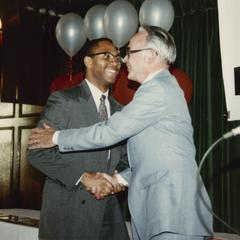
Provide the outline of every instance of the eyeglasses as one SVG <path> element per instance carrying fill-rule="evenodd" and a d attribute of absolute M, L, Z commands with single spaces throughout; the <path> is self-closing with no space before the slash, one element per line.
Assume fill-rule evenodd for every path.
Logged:
<path fill-rule="evenodd" d="M 131 54 L 143 51 L 148 50 L 155 50 L 152 48 L 146 48 L 140 49 L 132 50 L 131 51 L 129 47 L 127 47 L 126 51 L 126 55 L 129 59 L 130 55 Z"/>
<path fill-rule="evenodd" d="M 91 56 L 103 55 L 103 57 L 106 61 L 111 62 L 118 61 L 116 62 L 121 62 L 121 59 L 120 54 L 118 54 L 114 55 L 113 53 L 109 52 L 101 52 L 97 53 L 90 54 L 87 56 L 93 57 Z"/>

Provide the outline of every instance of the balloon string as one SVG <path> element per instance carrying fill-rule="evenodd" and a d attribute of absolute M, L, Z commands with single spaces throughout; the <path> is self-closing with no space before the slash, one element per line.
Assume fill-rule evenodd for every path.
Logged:
<path fill-rule="evenodd" d="M 69 80 L 71 83 L 72 79 L 73 70 L 72 61 L 72 57 L 70 57 L 69 62 Z"/>

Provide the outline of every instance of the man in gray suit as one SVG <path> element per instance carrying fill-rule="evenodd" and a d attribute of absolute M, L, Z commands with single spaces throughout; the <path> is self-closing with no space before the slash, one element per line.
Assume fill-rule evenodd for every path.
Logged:
<path fill-rule="evenodd" d="M 126 150 L 120 144 L 110 148 L 106 148 L 95 151 L 87 151 L 68 153 L 60 153 L 57 147 L 51 149 L 31 150 L 28 153 L 28 160 L 33 166 L 46 175 L 46 180 L 43 193 L 39 232 L 40 239 L 55 240 L 129 240 L 126 226 L 121 214 L 120 208 L 115 195 L 111 195 L 103 199 L 98 200 L 89 192 L 85 189 L 95 189 L 103 196 L 112 191 L 112 184 L 102 177 L 97 177 L 96 172 L 105 172 L 112 175 L 120 160 L 125 169 L 127 166 Z M 85 54 L 84 61 L 86 68 L 86 79 L 79 85 L 70 89 L 53 93 L 49 98 L 44 111 L 38 124 L 40 128 L 44 122 L 57 129 L 79 128 L 89 126 L 100 121 L 99 109 L 100 101 L 102 94 L 106 95 L 105 104 L 108 115 L 120 110 L 121 106 L 109 95 L 109 87 L 115 82 L 120 66 L 120 61 L 119 52 L 109 39 L 98 39 L 90 42 Z"/>
<path fill-rule="evenodd" d="M 133 100 L 120 111 L 111 116 L 108 121 L 99 123 L 87 128 L 75 129 L 57 132 L 53 129 L 34 129 L 29 143 L 32 148 L 59 146 L 60 152 L 100 148 L 115 144 L 124 139 L 128 139 L 128 154 L 130 167 L 119 174 L 110 177 L 105 174 L 105 178 L 110 178 L 115 187 L 124 184 L 129 186 L 128 197 L 129 207 L 132 219 L 133 240 L 202 240 L 212 235 L 212 216 L 207 208 L 211 208 L 210 200 L 203 184 L 198 174 L 198 169 L 195 160 L 195 149 L 193 141 L 193 131 L 190 117 L 183 93 L 175 79 L 168 70 L 170 64 L 174 62 L 176 55 L 176 49 L 174 41 L 169 33 L 158 27 L 144 26 L 130 40 L 124 61 L 126 62 L 129 73 L 127 77 L 141 84 L 135 95 Z M 90 189 L 94 194 L 96 189 Z"/>

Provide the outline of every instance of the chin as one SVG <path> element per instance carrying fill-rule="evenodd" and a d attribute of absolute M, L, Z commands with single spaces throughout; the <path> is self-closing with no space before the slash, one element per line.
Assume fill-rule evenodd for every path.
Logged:
<path fill-rule="evenodd" d="M 134 81 L 133 76 L 131 73 L 128 73 L 127 77 L 129 77 L 127 78 Z"/>
<path fill-rule="evenodd" d="M 112 79 L 108 79 L 107 81 L 109 85 L 111 85 L 115 83 L 116 82 L 116 78 Z"/>

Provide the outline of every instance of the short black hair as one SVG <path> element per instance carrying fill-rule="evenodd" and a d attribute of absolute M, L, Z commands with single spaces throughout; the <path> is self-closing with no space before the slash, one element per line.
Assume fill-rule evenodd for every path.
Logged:
<path fill-rule="evenodd" d="M 88 56 L 94 53 L 95 49 L 98 47 L 101 42 L 105 42 L 105 41 L 109 42 L 113 44 L 112 40 L 107 38 L 100 38 L 92 40 L 91 40 L 86 43 L 83 50 L 83 54 L 84 58 L 86 56 Z"/>

